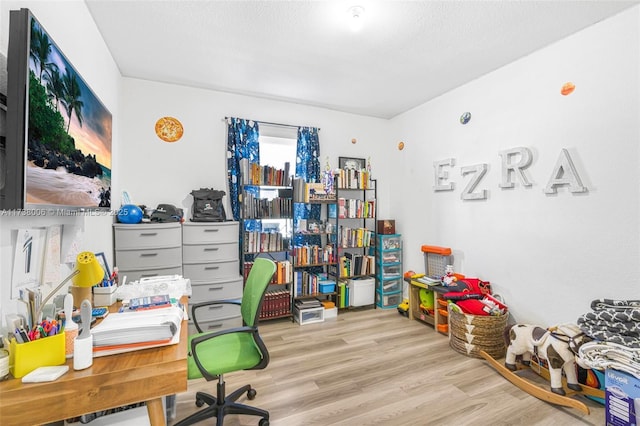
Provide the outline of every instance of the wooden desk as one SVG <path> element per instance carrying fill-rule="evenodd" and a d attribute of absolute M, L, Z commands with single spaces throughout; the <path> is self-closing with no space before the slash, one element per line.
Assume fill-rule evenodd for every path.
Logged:
<path fill-rule="evenodd" d="M 53 382 L 23 384 L 20 379 L 11 379 L 0 382 L 0 423 L 4 425 L 32 425 L 52 422 L 138 402 L 145 401 L 152 426 L 166 424 L 162 401 L 162 397 L 187 391 L 187 347 L 188 323 L 183 320 L 180 340 L 178 344 L 95 358 L 92 366 L 84 370 L 73 371 L 73 359 L 66 361 L 70 371 Z"/>

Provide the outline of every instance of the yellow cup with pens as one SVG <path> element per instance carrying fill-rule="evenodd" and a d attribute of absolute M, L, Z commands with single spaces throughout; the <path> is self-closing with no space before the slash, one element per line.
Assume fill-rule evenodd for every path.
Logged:
<path fill-rule="evenodd" d="M 19 343 L 16 338 L 11 340 L 9 350 L 9 371 L 14 378 L 21 378 L 37 368 L 45 366 L 55 366 L 64 364 L 66 360 L 65 351 L 65 337 L 64 330 L 53 335 L 39 338 L 35 340 Z"/>

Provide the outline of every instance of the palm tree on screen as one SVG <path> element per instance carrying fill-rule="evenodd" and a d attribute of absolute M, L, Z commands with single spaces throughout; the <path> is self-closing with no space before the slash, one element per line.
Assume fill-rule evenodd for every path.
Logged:
<path fill-rule="evenodd" d="M 69 132 L 70 124 L 72 115 L 74 111 L 79 123 L 81 127 L 83 120 L 82 113 L 82 109 L 84 105 L 81 99 L 81 95 L 82 95 L 79 83 L 77 77 L 73 71 L 68 70 L 62 77 L 63 86 L 64 88 L 61 102 L 68 116 L 67 133 Z"/>

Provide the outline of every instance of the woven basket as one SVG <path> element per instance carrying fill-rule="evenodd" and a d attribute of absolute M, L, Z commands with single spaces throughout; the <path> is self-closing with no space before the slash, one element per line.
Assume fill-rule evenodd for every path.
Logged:
<path fill-rule="evenodd" d="M 459 353 L 472 357 L 481 358 L 480 351 L 484 351 L 495 358 L 500 358 L 504 356 L 506 352 L 506 345 L 503 334 L 508 318 L 508 313 L 500 316 L 484 316 L 463 314 L 449 308 L 449 317 L 450 346 Z"/>

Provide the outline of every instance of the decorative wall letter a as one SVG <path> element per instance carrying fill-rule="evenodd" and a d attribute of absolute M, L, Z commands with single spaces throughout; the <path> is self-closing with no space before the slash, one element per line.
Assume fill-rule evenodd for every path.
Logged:
<path fill-rule="evenodd" d="M 586 192 L 587 188 L 583 186 L 580 178 L 575 168 L 568 151 L 566 149 L 562 149 L 560 155 L 552 173 L 552 175 L 545 188 L 543 193 L 550 194 L 555 194 L 557 191 L 557 186 L 565 185 L 569 185 L 569 191 L 572 193 L 577 193 Z"/>

